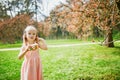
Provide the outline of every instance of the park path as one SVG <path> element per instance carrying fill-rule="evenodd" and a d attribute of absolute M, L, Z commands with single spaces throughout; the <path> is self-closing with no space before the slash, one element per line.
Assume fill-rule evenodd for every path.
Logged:
<path fill-rule="evenodd" d="M 97 42 L 84 42 L 86 43 L 81 43 L 77 44 L 79 43 L 73 44 L 65 44 L 53 45 L 48 45 L 48 48 L 54 48 L 57 47 L 55 48 L 60 47 L 64 47 L 77 46 L 83 45 L 96 44 L 101 44 Z M 2 48 L 4 49 L 0 49 L 0 51 L 4 51 L 15 50 L 20 50 L 20 48 Z"/>

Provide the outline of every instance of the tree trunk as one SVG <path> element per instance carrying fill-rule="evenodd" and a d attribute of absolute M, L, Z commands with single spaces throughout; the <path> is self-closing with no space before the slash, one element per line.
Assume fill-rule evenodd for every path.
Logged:
<path fill-rule="evenodd" d="M 110 31 L 106 33 L 107 38 L 105 39 L 104 44 L 105 46 L 110 47 L 114 47 L 113 37 L 112 34 L 112 30 L 110 30 Z"/>

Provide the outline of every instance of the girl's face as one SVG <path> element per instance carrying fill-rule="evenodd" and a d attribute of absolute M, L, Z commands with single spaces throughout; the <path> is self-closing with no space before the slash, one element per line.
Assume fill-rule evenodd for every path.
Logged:
<path fill-rule="evenodd" d="M 36 36 L 36 30 L 28 30 L 26 33 L 26 37 L 28 41 L 29 42 L 33 42 L 35 40 Z"/>

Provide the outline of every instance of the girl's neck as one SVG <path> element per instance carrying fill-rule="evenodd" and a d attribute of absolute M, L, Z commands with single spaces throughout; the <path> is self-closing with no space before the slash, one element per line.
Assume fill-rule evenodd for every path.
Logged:
<path fill-rule="evenodd" d="M 34 44 L 35 42 L 33 40 L 32 42 L 28 42 L 28 44 Z"/>

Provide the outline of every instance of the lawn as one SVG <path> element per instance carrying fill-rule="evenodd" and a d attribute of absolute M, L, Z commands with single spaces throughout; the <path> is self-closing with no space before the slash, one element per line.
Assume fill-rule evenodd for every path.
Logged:
<path fill-rule="evenodd" d="M 44 80 L 120 80 L 120 42 L 116 42 L 115 45 L 117 47 L 113 48 L 109 48 L 101 46 L 97 44 L 92 44 L 76 46 L 64 47 L 56 47 L 58 48 L 52 47 L 47 50 L 48 51 L 40 50 L 41 60 L 42 58 L 43 72 Z M 20 80 L 20 70 L 23 59 L 18 61 L 17 56 L 19 52 L 20 51 L 16 50 L 14 51 L 0 51 L 0 80 Z M 78 43 L 78 41 L 74 41 L 71 43 Z M 62 42 L 58 42 L 58 44 L 62 44 Z M 63 42 L 63 44 L 67 43 L 68 44 L 67 42 Z M 56 44 L 54 45 L 57 45 L 57 41 Z M 53 43 L 55 43 L 54 40 Z M 50 42 L 52 42 L 51 40 Z"/>

